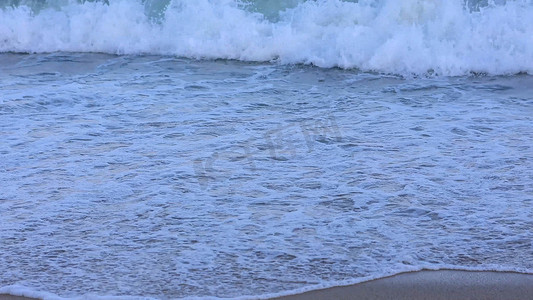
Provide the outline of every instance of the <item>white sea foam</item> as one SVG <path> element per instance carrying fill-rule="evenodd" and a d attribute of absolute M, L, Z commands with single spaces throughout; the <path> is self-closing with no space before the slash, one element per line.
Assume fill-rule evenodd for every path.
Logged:
<path fill-rule="evenodd" d="M 326 282 L 297 289 L 282 292 L 270 293 L 259 295 L 250 295 L 237 297 L 225 298 L 210 296 L 195 297 L 197 296 L 179 298 L 185 300 L 217 300 L 226 299 L 239 300 L 262 299 L 268 299 L 285 296 L 299 294 L 315 290 L 351 285 L 388 277 L 408 272 L 413 272 L 427 270 L 435 271 L 440 270 L 471 271 L 502 272 L 507 272 L 527 274 L 532 274 L 521 268 L 515 268 L 511 269 L 498 267 L 499 266 L 478 268 L 472 267 L 458 268 L 454 265 L 444 266 L 439 268 L 429 265 L 422 267 L 405 267 L 400 270 L 398 269 L 394 271 L 384 270 L 371 276 L 362 277 L 349 280 L 330 282 Z M 0 287 L 0 294 L 7 294 L 17 296 L 21 296 L 46 300 L 139 300 L 156 300 L 156 298 L 148 297 L 100 295 L 93 294 L 71 297 L 61 297 L 52 293 L 38 291 L 34 289 L 18 285 L 11 285 L 13 286 Z"/>
<path fill-rule="evenodd" d="M 337 285 L 423 268 L 471 268 L 533 272 L 531 221 L 533 217 L 532 193 L 533 158 L 533 76 L 409 78 L 332 69 L 219 61 L 197 61 L 169 57 L 55 53 L 32 55 L 0 54 L 0 125 L 3 141 L 0 145 L 0 200 L 0 286 L 17 284 L 66 297 L 81 297 L 88 294 L 146 296 L 168 298 L 216 296 L 237 297 Z"/>
<path fill-rule="evenodd" d="M 56 295 L 52 293 L 40 291 L 32 288 L 21 285 L 9 285 L 11 286 L 0 287 L 0 294 L 6 294 L 16 296 L 20 296 L 39 299 L 46 300 L 156 300 L 155 298 L 147 297 L 121 296 L 116 296 L 88 294 L 87 295 L 71 297 L 63 297 Z"/>
<path fill-rule="evenodd" d="M 403 74 L 415 74 L 434 73 L 442 75 L 461 75 L 476 72 L 492 74 L 513 74 L 522 72 L 533 74 L 533 6 L 530 0 L 508 1 L 473 9 L 460 0 L 396 0 L 347 2 L 338 0 L 297 2 L 292 0 L 278 7 L 281 11 L 273 18 L 274 5 L 256 4 L 251 8 L 234 0 L 163 1 L 157 5 L 167 9 L 152 13 L 155 1 L 142 2 L 138 1 L 113 0 L 108 3 L 71 1 L 64 6 L 54 5 L 37 10 L 25 5 L 5 6 L 0 12 L 0 52 L 101 52 L 117 54 L 161 54 L 206 59 L 234 59 L 246 61 L 274 61 L 285 64 L 305 63 L 325 67 L 357 68 L 361 70 Z M 160 13 L 161 19 L 153 18 Z"/>
<path fill-rule="evenodd" d="M 46 292 L 41 292 L 24 286 L 18 285 L 12 285 L 10 286 L 0 287 L 0 294 L 7 294 L 15 296 L 21 296 L 25 297 L 41 299 L 46 300 L 65 300 L 65 298 L 60 297 L 54 294 Z"/>

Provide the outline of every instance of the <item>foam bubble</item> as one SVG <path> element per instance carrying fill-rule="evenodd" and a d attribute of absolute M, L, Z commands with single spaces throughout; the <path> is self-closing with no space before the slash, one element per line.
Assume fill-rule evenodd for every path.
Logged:
<path fill-rule="evenodd" d="M 312 64 L 322 67 L 356 68 L 367 71 L 403 74 L 423 74 L 428 72 L 444 75 L 463 75 L 472 72 L 499 74 L 533 73 L 533 5 L 527 0 L 508 1 L 499 5 L 493 4 L 471 11 L 461 0 L 447 1 L 442 0 L 372 1 L 347 2 L 337 0 L 294 3 L 290 6 L 280 6 L 279 18 L 275 21 L 256 11 L 266 10 L 260 5 L 249 7 L 233 0 L 172 1 L 158 4 L 135 1 L 115 0 L 108 3 L 70 1 L 66 5 L 43 8 L 37 13 L 28 6 L 6 7 L 0 11 L 0 52 L 100 52 L 118 54 L 161 54 L 203 59 L 235 59 L 247 61 L 274 61 L 286 64 Z M 153 15 L 162 14 L 162 19 L 154 22 Z M 270 7 L 269 14 L 276 10 Z"/>

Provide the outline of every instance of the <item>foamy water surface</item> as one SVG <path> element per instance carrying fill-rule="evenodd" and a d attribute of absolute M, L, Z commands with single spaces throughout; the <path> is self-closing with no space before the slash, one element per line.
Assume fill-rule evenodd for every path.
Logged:
<path fill-rule="evenodd" d="M 533 218 L 533 77 L 526 75 L 507 77 L 461 77 L 407 78 L 348 70 L 230 61 L 199 61 L 159 56 L 116 56 L 101 54 L 0 54 L 0 182 L 0 284 L 4 291 L 42 291 L 66 297 L 85 295 L 143 296 L 163 299 L 185 297 L 262 295 L 317 286 L 327 286 L 423 268 L 450 268 L 533 272 L 532 222 Z"/>
<path fill-rule="evenodd" d="M 0 52 L 23 52 L 36 53 L 62 51 L 75 52 L 100 52 L 114 54 L 145 54 L 172 55 L 191 58 L 231 59 L 289 64 L 300 63 L 326 67 L 356 68 L 361 70 L 400 74 L 413 74 L 466 75 L 472 72 L 496 75 L 523 73 L 533 74 L 533 4 L 531 0 L 495 1 L 431 0 L 397 0 L 357 1 L 323 0 L 316 1 L 232 0 L 150 0 L 140 1 L 122 0 L 100 1 L 65 0 L 0 0 Z"/>
<path fill-rule="evenodd" d="M 533 7 L 531 0 L 502 1 L 384 0 L 376 1 L 148 0 L 140 1 L 0 0 L 0 271 L 0 292 L 53 299 L 60 297 L 98 299 L 102 296 L 166 299 L 185 298 L 263 296 L 355 282 L 411 270 L 449 268 L 472 270 L 501 270 L 533 273 Z"/>

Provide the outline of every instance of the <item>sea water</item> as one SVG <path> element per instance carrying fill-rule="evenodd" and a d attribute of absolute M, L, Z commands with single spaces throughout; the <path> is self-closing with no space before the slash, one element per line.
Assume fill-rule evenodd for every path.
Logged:
<path fill-rule="evenodd" d="M 49 298 L 113 296 L 164 299 L 203 297 L 259 297 L 358 282 L 411 270 L 448 268 L 468 270 L 501 270 L 533 273 L 533 5 L 531 1 L 264 1 L 0 1 L 0 292 Z"/>

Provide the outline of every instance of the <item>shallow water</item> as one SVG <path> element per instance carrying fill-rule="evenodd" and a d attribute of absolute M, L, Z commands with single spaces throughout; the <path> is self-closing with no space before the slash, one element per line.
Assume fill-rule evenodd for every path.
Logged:
<path fill-rule="evenodd" d="M 422 268 L 450 268 L 533 272 L 533 87 L 532 75 L 506 76 L 411 78 L 337 69 L 324 69 L 306 66 L 228 61 L 198 61 L 162 56 L 123 56 L 55 53 L 51 54 L 0 54 L 0 225 L 0 286 L 18 285 L 63 296 L 74 296 L 87 294 L 145 296 L 163 299 L 196 296 L 232 297 L 275 293 L 322 284 L 328 285 Z"/>

